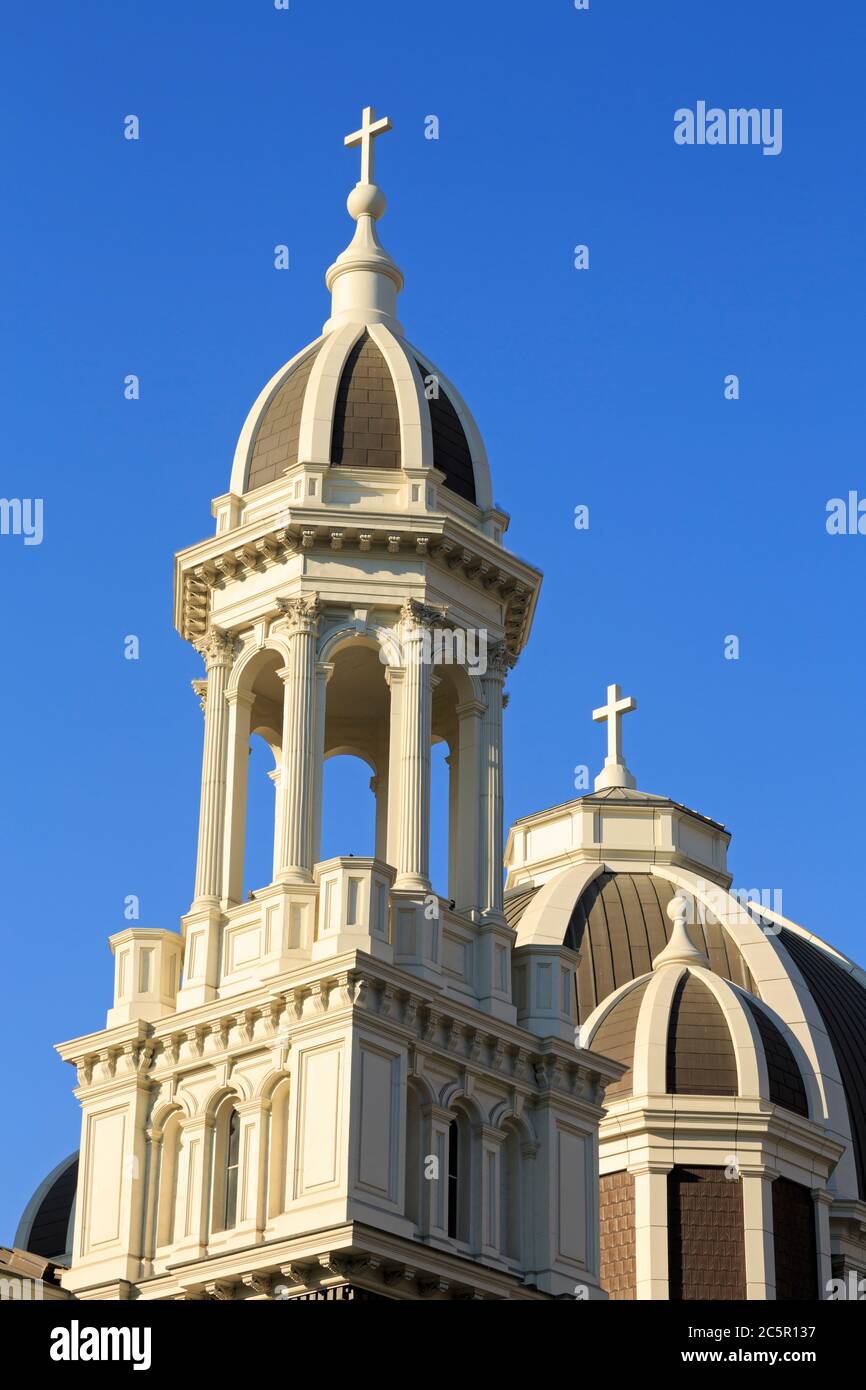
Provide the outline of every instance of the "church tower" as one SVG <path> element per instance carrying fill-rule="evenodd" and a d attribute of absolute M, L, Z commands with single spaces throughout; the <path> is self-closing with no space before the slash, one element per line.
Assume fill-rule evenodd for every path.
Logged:
<path fill-rule="evenodd" d="M 503 909 L 502 683 L 528 638 L 541 575 L 505 547 L 508 517 L 494 505 L 484 442 L 458 390 L 406 336 L 396 313 L 403 276 L 377 237 L 386 198 L 374 180 L 374 141 L 391 126 L 368 109 L 346 144 L 361 149 L 361 177 L 347 198 L 355 235 L 326 273 L 332 309 L 320 336 L 290 359 L 263 388 L 240 432 L 228 491 L 214 500 L 215 534 L 176 556 L 175 625 L 202 655 L 203 758 L 194 892 L 180 933 L 133 927 L 112 937 L 116 989 L 106 1028 L 59 1047 L 77 1069 L 83 1120 L 73 1254 L 63 1286 L 84 1298 L 599 1298 L 598 1129 L 604 1088 L 624 1067 L 575 1045 L 575 953 L 554 933 L 518 949 Z M 347 751 L 369 764 L 376 803 L 375 855 L 320 858 L 324 762 Z M 249 742 L 254 733 L 273 750 L 273 877 L 243 897 Z M 447 744 L 450 783 L 447 899 L 433 893 L 429 866 L 431 747 Z"/>

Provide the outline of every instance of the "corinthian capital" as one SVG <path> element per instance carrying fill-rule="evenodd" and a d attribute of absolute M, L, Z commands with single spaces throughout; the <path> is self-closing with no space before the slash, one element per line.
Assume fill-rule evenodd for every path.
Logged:
<path fill-rule="evenodd" d="M 235 655 L 235 639 L 216 626 L 210 626 L 203 636 L 195 642 L 195 648 L 203 658 L 207 669 L 222 666 L 227 668 L 231 666 Z"/>
<path fill-rule="evenodd" d="M 317 593 L 287 598 L 278 598 L 277 603 L 282 615 L 278 622 L 279 628 L 290 634 L 299 633 L 315 633 L 323 609 Z"/>
<path fill-rule="evenodd" d="M 443 621 L 445 615 L 443 611 L 414 599 L 410 598 L 405 601 L 401 609 L 401 621 L 419 627 L 432 627 L 435 623 Z"/>
<path fill-rule="evenodd" d="M 487 675 L 501 680 L 505 679 L 509 670 L 516 664 L 516 659 L 503 640 L 488 644 L 487 653 Z"/>

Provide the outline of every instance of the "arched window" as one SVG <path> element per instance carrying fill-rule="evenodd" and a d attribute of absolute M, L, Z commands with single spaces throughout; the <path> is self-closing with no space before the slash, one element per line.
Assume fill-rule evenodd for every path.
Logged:
<path fill-rule="evenodd" d="M 460 1133 L 457 1119 L 452 1119 L 449 1126 L 448 1137 L 447 1205 L 447 1232 L 449 1237 L 457 1238 L 458 1234 L 460 1159 Z"/>
<path fill-rule="evenodd" d="M 229 1119 L 227 1132 L 224 1199 L 223 1228 L 227 1230 L 235 1227 L 237 1220 L 237 1208 L 240 1132 L 240 1120 L 237 1111 L 232 1109 Z"/>

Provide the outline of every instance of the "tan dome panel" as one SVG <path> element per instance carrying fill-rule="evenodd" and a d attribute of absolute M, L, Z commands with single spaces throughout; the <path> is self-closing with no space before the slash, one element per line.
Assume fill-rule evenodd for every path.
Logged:
<path fill-rule="evenodd" d="M 366 330 L 349 354 L 338 389 L 334 416 L 331 457 L 333 465 L 380 469 L 399 469 L 401 465 L 400 427 L 397 397 L 392 378 L 382 353 Z"/>
<path fill-rule="evenodd" d="M 667 1091 L 671 1094 L 696 1094 L 708 1096 L 736 1096 L 738 1092 L 738 1078 L 735 1053 L 729 1028 L 719 1003 L 707 986 L 688 972 L 678 983 L 671 1006 L 667 1043 Z"/>
<path fill-rule="evenodd" d="M 575 906 L 565 938 L 566 945 L 581 952 L 577 975 L 579 1022 L 584 1022 L 601 1001 L 620 986 L 650 971 L 652 960 L 666 945 L 673 927 L 665 909 L 676 892 L 672 884 L 649 873 L 604 872 L 590 883 Z M 695 944 L 706 952 L 713 972 L 754 994 L 754 983 L 742 957 L 719 922 L 707 912 L 705 923 L 690 927 Z"/>
<path fill-rule="evenodd" d="M 311 370 L 319 349 L 315 350 L 295 368 L 280 387 L 263 413 L 256 435 L 249 466 L 245 491 L 251 491 L 273 481 L 298 462 L 298 447 L 303 401 Z"/>
<path fill-rule="evenodd" d="M 615 1004 L 604 1018 L 593 1036 L 591 1046 L 593 1050 L 626 1065 L 627 1069 L 623 1076 L 606 1087 L 605 1098 L 608 1102 L 633 1091 L 633 1066 L 636 1028 L 641 1005 L 650 980 L 646 979 L 634 987 Z"/>

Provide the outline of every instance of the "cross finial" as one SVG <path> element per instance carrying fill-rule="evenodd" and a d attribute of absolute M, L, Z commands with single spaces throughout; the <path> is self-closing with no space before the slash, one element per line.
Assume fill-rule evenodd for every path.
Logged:
<path fill-rule="evenodd" d="M 363 109 L 360 129 L 344 137 L 344 147 L 361 146 L 361 174 L 359 182 L 367 184 L 373 184 L 374 149 L 373 142 L 376 137 L 392 128 L 392 123 L 387 117 L 376 120 L 374 110 L 370 105 Z"/>
<path fill-rule="evenodd" d="M 622 740 L 621 719 L 624 714 L 637 708 L 637 701 L 632 697 L 622 697 L 619 684 L 610 684 L 607 688 L 607 704 L 592 711 L 592 719 L 597 722 L 607 721 L 608 749 L 603 770 L 595 779 L 594 786 L 597 791 L 607 787 L 635 787 L 635 780 L 625 764 L 622 753 Z"/>

